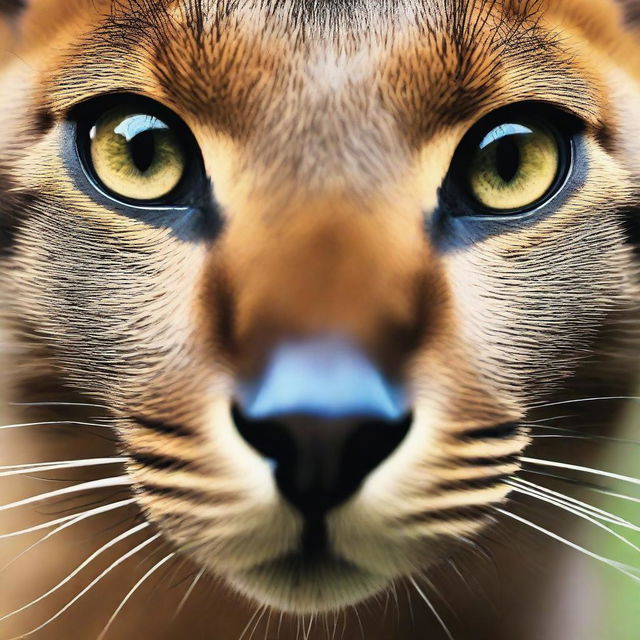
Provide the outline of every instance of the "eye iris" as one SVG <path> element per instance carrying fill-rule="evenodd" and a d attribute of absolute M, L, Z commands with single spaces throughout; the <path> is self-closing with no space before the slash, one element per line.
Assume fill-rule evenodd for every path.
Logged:
<path fill-rule="evenodd" d="M 469 184 L 472 195 L 483 206 L 498 212 L 520 210 L 531 206 L 538 202 L 550 191 L 558 175 L 560 163 L 560 153 L 555 135 L 545 127 L 537 124 L 506 123 L 490 130 L 480 143 L 471 161 L 469 173 Z"/>
<path fill-rule="evenodd" d="M 91 158 L 96 175 L 105 186 L 116 194 L 129 199 L 143 201 L 157 200 L 167 195 L 178 185 L 185 169 L 185 159 L 182 147 L 176 134 L 169 126 L 157 117 L 120 108 L 109 111 L 97 121 L 90 133 Z"/>

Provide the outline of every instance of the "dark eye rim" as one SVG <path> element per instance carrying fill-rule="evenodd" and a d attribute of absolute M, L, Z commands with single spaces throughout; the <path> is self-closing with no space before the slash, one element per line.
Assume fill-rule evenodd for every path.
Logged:
<path fill-rule="evenodd" d="M 569 183 L 575 166 L 577 148 L 576 137 L 583 128 L 581 122 L 574 116 L 555 106 L 540 102 L 523 102 L 501 108 L 489 114 L 473 125 L 465 135 L 457 148 L 441 190 L 441 203 L 453 217 L 478 220 L 504 221 L 510 219 L 520 219 L 532 215 L 546 207 L 562 194 Z M 473 153 L 483 138 L 494 128 L 509 121 L 513 122 L 518 120 L 530 123 L 539 123 L 553 135 L 558 145 L 559 157 L 559 166 L 554 182 L 543 196 L 525 207 L 510 209 L 496 209 L 485 206 L 472 194 L 468 184 L 467 170 Z"/>
<path fill-rule="evenodd" d="M 200 149 L 190 129 L 178 115 L 166 106 L 150 98 L 132 93 L 114 93 L 94 97 L 74 107 L 68 115 L 68 120 L 75 124 L 75 147 L 83 172 L 92 186 L 103 196 L 117 203 L 130 207 L 146 209 L 172 209 L 189 205 L 189 201 L 193 199 L 196 176 L 201 183 L 205 174 L 203 161 Z M 105 185 L 95 170 L 91 156 L 91 147 L 90 132 L 98 119 L 113 109 L 122 107 L 136 109 L 157 118 L 168 125 L 181 145 L 185 163 L 182 175 L 177 185 L 169 192 L 160 198 L 150 199 L 140 199 L 128 198 L 114 191 Z"/>

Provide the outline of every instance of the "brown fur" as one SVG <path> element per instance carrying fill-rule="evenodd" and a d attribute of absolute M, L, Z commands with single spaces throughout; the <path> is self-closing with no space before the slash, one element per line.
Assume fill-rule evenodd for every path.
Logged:
<path fill-rule="evenodd" d="M 187 551 L 181 578 L 204 566 L 224 578 L 294 548 L 300 519 L 277 493 L 257 456 L 235 436 L 225 409 L 235 378 L 255 373 L 281 337 L 339 330 L 358 339 L 385 367 L 404 376 L 414 389 L 416 424 L 404 445 L 330 521 L 337 548 L 356 565 L 397 579 L 426 568 L 460 615 L 456 638 L 540 637 L 555 612 L 539 613 L 558 576 L 547 576 L 531 591 L 531 567 L 504 541 L 523 532 L 501 517 L 491 535 L 495 505 L 505 505 L 509 486 L 488 480 L 518 473 L 521 454 L 588 464 L 591 450 L 533 447 L 525 431 L 497 441 L 468 435 L 497 424 L 545 417 L 536 404 L 593 395 L 629 395 L 634 375 L 613 335 L 621 320 L 634 320 L 638 297 L 632 229 L 640 201 L 639 111 L 640 107 L 640 44 L 621 7 L 610 0 L 392 1 L 377 3 L 184 1 L 36 0 L 2 27 L 17 42 L 6 52 L 0 77 L 0 233 L 4 307 L 12 337 L 10 401 L 79 401 L 101 404 L 125 454 L 177 459 L 184 466 L 171 472 L 128 463 L 141 511 L 163 535 L 166 550 Z M 66 118 L 75 106 L 99 93 L 137 92 L 170 107 L 188 124 L 198 142 L 224 228 L 217 237 L 203 237 L 168 220 L 145 221 L 106 206 L 72 180 L 64 147 Z M 582 184 L 548 216 L 495 233 L 440 243 L 436 231 L 440 187 L 462 136 L 479 119 L 498 108 L 524 100 L 551 103 L 581 122 L 588 168 Z M 185 590 L 135 596 L 112 631 L 114 638 L 237 638 L 254 609 L 211 580 L 197 589 L 187 612 L 172 625 L 169 613 Z M 84 558 L 114 534 L 104 523 L 66 536 L 66 543 L 29 565 L 32 576 L 0 577 L 0 613 L 37 596 Z M 94 638 L 132 584 L 133 561 L 41 636 Z M 117 446 L 73 433 L 69 440 L 43 433 L 10 441 L 4 464 L 96 456 Z M 491 584 L 482 560 L 463 554 L 485 544 L 495 556 L 503 587 L 498 616 L 486 615 L 479 597 L 459 583 L 448 589 L 444 558 L 461 551 L 466 574 Z M 427 607 L 413 621 L 403 600 L 398 624 L 372 608 L 360 610 L 366 639 L 439 637 L 440 628 Z M 611 432 L 618 410 L 584 404 L 571 409 L 578 428 Z M 88 420 L 98 409 L 31 408 L 15 420 Z M 26 631 L 57 610 L 61 599 L 0 627 L 0 638 Z M 525 554 L 555 558 L 559 548 L 542 544 Z M 348 614 L 345 638 L 359 638 L 358 621 Z M 295 637 L 295 622 L 285 622 L 280 638 Z M 6 496 L 27 494 L 22 480 Z M 264 616 L 259 632 L 277 635 Z M 562 629 L 557 638 L 583 637 Z M 35 492 L 50 485 L 29 481 Z"/>

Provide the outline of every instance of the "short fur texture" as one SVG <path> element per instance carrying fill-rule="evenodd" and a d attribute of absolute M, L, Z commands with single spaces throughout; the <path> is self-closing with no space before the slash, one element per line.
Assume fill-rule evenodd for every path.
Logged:
<path fill-rule="evenodd" d="M 437 594 L 460 553 L 468 575 L 482 576 L 481 547 L 491 549 L 506 590 L 497 616 L 485 615 L 475 587 L 449 586 L 446 595 L 461 618 L 450 623 L 458 638 L 584 638 L 560 616 L 540 614 L 539 603 L 554 593 L 550 576 L 531 593 L 530 567 L 504 546 L 523 531 L 500 512 L 528 513 L 511 493 L 527 457 L 590 465 L 594 448 L 537 444 L 528 425 L 559 413 L 550 403 L 588 397 L 633 395 L 636 347 L 623 330 L 636 322 L 638 302 L 636 231 L 640 202 L 640 55 L 636 4 L 599 0 L 385 0 L 380 2 L 184 0 L 35 0 L 0 4 L 7 47 L 0 73 L 0 262 L 6 331 L 7 402 L 81 402 L 91 406 L 35 406 L 11 409 L 17 421 L 106 423 L 118 442 L 100 440 L 77 425 L 70 435 L 39 432 L 13 439 L 3 454 L 6 464 L 116 454 L 124 456 L 122 499 L 135 495 L 135 507 L 86 528 L 105 541 L 141 522 L 146 526 L 124 549 L 158 533 L 140 576 L 165 556 L 176 581 L 207 572 L 177 623 L 138 594 L 113 627 L 113 638 L 237 638 L 247 623 L 280 638 L 296 637 L 298 622 L 287 619 L 277 634 L 269 613 L 250 620 L 255 603 L 306 615 L 350 607 L 424 572 Z M 316 334 L 329 327 L 353 336 L 407 380 L 413 392 L 415 420 L 407 439 L 327 521 L 333 548 L 343 562 L 304 569 L 268 564 L 296 551 L 302 526 L 298 513 L 279 495 L 267 463 L 239 437 L 229 413 L 235 381 L 259 371 L 266 355 L 283 336 Z M 579 123 L 584 167 L 578 186 L 538 218 L 450 230 L 442 225 L 442 185 L 459 142 L 474 123 L 496 109 L 520 102 L 551 103 Z M 211 184 L 210 195 L 190 219 L 157 215 L 137 216 L 96 196 L 74 172 L 68 120 L 81 103 L 102 93 L 136 93 L 158 101 L 179 114 L 197 139 Z M 101 583 L 106 597 L 79 605 L 40 636 L 94 638 L 135 580 L 118 572 Z M 32 566 L 29 581 L 18 574 L 0 586 L 0 614 L 34 598 L 90 554 L 80 548 L 60 555 L 61 569 Z M 398 632 L 375 611 L 363 609 L 364 638 L 437 638 L 442 626 L 427 607 L 413 626 L 403 599 Z M 611 433 L 623 403 L 577 403 L 565 424 L 588 432 Z M 2 623 L 1 638 L 28 631 L 58 610 L 62 596 L 32 619 L 20 615 Z M 83 539 L 71 526 L 65 544 L 97 548 L 86 530 Z M 360 637 L 356 617 L 345 614 L 346 638 Z M 157 596 L 171 608 L 183 597 L 175 590 Z M 535 553 L 555 558 L 558 548 L 534 545 Z M 72 581 L 76 592 L 91 581 L 83 574 Z M 19 480 L 14 491 L 22 497 L 32 480 Z M 309 632 L 318 639 L 328 633 L 320 622 Z M 91 470 L 77 479 L 105 477 Z M 521 425 L 507 433 L 495 426 Z"/>

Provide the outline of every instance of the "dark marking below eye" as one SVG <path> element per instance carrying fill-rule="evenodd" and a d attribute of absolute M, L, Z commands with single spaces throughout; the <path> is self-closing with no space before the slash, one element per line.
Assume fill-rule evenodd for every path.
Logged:
<path fill-rule="evenodd" d="M 519 424 L 515 422 L 509 422 L 497 425 L 475 429 L 473 429 L 460 433 L 458 437 L 467 440 L 485 440 L 504 439 L 514 437 L 520 434 L 521 430 Z"/>
<path fill-rule="evenodd" d="M 132 416 L 131 419 L 139 425 L 147 429 L 160 433 L 177 437 L 191 437 L 194 435 L 191 430 L 181 425 L 178 425 L 157 420 L 154 420 L 139 416 Z"/>

